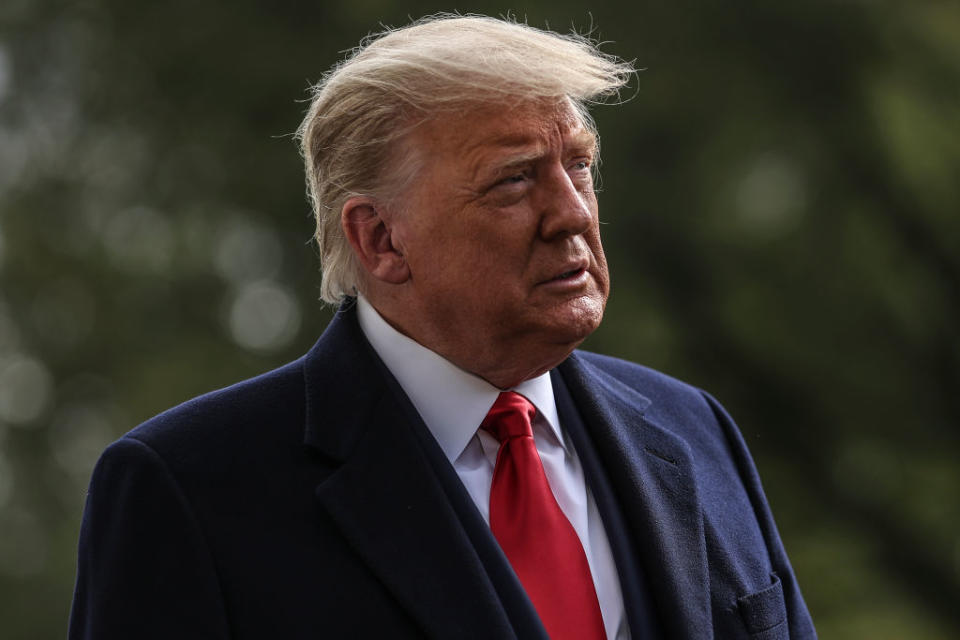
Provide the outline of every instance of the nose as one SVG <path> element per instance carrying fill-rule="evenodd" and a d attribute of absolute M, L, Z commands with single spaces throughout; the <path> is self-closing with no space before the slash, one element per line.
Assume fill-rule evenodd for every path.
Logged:
<path fill-rule="evenodd" d="M 551 168 L 548 178 L 538 185 L 540 192 L 537 196 L 537 204 L 541 213 L 539 231 L 542 238 L 549 241 L 582 234 L 590 228 L 594 220 L 593 206 L 594 198 L 592 186 L 576 185 L 563 166 L 559 163 Z"/>

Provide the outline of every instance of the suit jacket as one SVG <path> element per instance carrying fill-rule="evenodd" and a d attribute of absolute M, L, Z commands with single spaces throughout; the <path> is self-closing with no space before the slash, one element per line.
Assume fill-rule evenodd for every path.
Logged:
<path fill-rule="evenodd" d="M 139 426 L 107 449 L 94 469 L 83 519 L 70 638 L 546 638 L 543 628 L 497 544 L 412 405 L 366 341 L 351 309 L 343 308 L 308 354 L 277 370 L 187 402 Z M 764 640 L 816 637 L 752 463 L 734 423 L 709 395 L 664 375 L 622 360 L 576 351 L 551 375 L 569 406 L 560 412 L 564 425 L 579 424 L 574 439 L 597 497 L 621 576 L 634 639 L 653 634 L 685 639 L 748 638 Z M 655 611 L 656 621 L 647 626 L 643 608 Z"/>

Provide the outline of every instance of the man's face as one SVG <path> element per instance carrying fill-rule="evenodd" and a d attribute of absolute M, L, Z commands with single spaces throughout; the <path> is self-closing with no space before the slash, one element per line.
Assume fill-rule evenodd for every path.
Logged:
<path fill-rule="evenodd" d="M 599 234 L 597 205 L 591 171 L 596 142 L 568 101 L 528 103 L 513 109 L 486 107 L 442 116 L 417 130 L 408 142 L 424 164 L 401 201 L 401 211 L 393 218 L 393 242 L 409 264 L 408 307 L 394 321 L 403 331 L 462 367 L 498 383 L 485 373 L 492 367 L 522 369 L 530 363 L 525 378 L 553 367 L 600 324 L 609 290 L 609 276 Z"/>

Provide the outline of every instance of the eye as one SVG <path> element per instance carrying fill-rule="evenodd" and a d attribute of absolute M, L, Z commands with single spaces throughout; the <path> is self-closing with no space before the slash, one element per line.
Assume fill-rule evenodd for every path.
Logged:
<path fill-rule="evenodd" d="M 527 179 L 526 175 L 521 173 L 509 176 L 500 180 L 497 184 L 500 185 L 508 185 L 521 183 Z"/>
<path fill-rule="evenodd" d="M 531 176 L 528 171 L 522 171 L 517 173 L 512 173 L 499 179 L 488 189 L 493 192 L 504 192 L 511 193 L 524 191 L 530 182 Z"/>
<path fill-rule="evenodd" d="M 571 170 L 578 171 L 584 171 L 589 169 L 591 165 L 591 161 L 585 158 L 575 161 L 571 166 Z"/>
<path fill-rule="evenodd" d="M 500 207 L 510 206 L 523 199 L 533 184 L 533 177 L 531 171 L 521 171 L 516 173 L 511 173 L 497 179 L 483 192 L 490 198 L 489 202 L 495 206 Z"/>
<path fill-rule="evenodd" d="M 568 167 L 567 172 L 573 182 L 579 189 L 588 190 L 592 188 L 593 181 L 592 166 L 592 158 L 588 157 L 583 157 L 573 161 Z"/>

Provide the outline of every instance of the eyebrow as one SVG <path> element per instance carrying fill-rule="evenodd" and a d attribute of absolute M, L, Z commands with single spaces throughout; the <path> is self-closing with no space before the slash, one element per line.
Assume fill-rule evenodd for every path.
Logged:
<path fill-rule="evenodd" d="M 482 142 L 477 145 L 491 150 L 489 154 L 483 152 L 476 162 L 472 174 L 475 181 L 482 173 L 499 173 L 508 171 L 512 168 L 525 165 L 541 159 L 545 154 L 544 146 L 535 138 L 527 135 L 509 134 L 495 139 Z M 576 152 L 595 153 L 597 146 L 596 137 L 588 131 L 582 130 L 564 139 L 565 150 L 571 149 Z M 501 154 L 492 163 L 489 156 Z M 520 148 L 516 153 L 510 153 L 509 148 Z M 523 150 L 524 146 L 529 149 Z"/>
<path fill-rule="evenodd" d="M 525 147 L 533 145 L 540 147 L 539 141 L 537 137 L 524 134 L 520 134 L 510 133 L 494 139 L 480 142 L 475 146 L 487 146 L 495 148 Z M 588 130 L 581 129 L 577 132 L 563 138 L 565 143 L 569 141 L 569 145 L 564 146 L 583 147 L 587 147 L 592 152 L 596 147 L 596 136 Z"/>
<path fill-rule="evenodd" d="M 572 136 L 570 146 L 574 148 L 581 148 L 593 154 L 597 148 L 597 139 L 596 135 L 586 130 L 580 129 L 582 130 Z"/>

